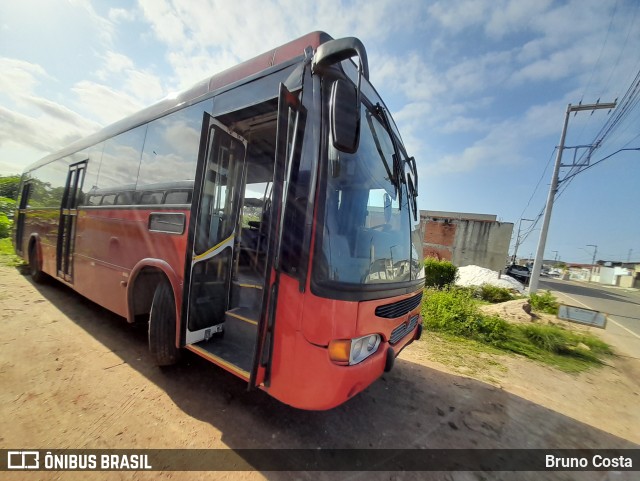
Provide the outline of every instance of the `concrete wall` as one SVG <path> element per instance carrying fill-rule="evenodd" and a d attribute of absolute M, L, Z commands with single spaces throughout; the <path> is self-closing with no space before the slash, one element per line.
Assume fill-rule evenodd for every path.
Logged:
<path fill-rule="evenodd" d="M 503 223 L 495 221 L 495 216 L 479 214 L 470 214 L 428 211 L 421 211 L 421 218 L 425 235 L 423 246 L 424 257 L 432 257 L 448 260 L 458 267 L 469 265 L 476 265 L 498 271 L 504 268 L 508 255 L 508 250 L 513 228 L 513 223 Z"/>
<path fill-rule="evenodd" d="M 594 277 L 593 281 L 596 282 L 607 285 L 619 285 L 621 281 L 626 287 L 632 287 L 633 281 L 624 280 L 620 281 L 622 277 L 631 277 L 633 280 L 633 272 L 632 270 L 620 267 L 597 267 L 598 278 Z"/>
<path fill-rule="evenodd" d="M 616 283 L 619 287 L 630 288 L 634 287 L 634 276 L 630 275 L 623 275 L 621 276 L 617 276 L 617 281 Z"/>

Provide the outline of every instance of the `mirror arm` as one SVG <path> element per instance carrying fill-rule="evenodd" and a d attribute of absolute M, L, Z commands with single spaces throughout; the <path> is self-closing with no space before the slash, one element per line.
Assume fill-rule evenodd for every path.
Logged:
<path fill-rule="evenodd" d="M 360 40 L 354 37 L 347 37 L 341 39 L 331 40 L 320 45 L 317 49 L 312 61 L 312 72 L 315 73 L 323 67 L 334 64 L 355 56 L 359 57 L 359 71 L 368 81 L 369 75 L 368 60 L 366 50 L 364 46 Z"/>

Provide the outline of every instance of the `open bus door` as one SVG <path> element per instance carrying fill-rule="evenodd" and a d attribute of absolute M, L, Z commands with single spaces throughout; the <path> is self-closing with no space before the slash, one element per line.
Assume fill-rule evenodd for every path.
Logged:
<path fill-rule="evenodd" d="M 229 114 L 236 119 L 235 128 L 248 133 L 249 142 L 225 126 L 230 117 L 213 118 L 205 113 L 199 155 L 199 168 L 195 182 L 189 237 L 190 248 L 185 275 L 185 293 L 183 307 L 183 341 L 186 348 L 208 359 L 249 382 L 249 388 L 268 383 L 268 368 L 272 349 L 283 219 L 290 165 L 291 154 L 295 149 L 299 103 L 297 97 L 281 86 L 277 105 L 268 101 L 252 113 L 260 111 L 265 115 L 259 120 L 242 111 Z M 256 199 L 248 199 L 249 190 L 253 196 L 256 185 L 266 185 L 260 220 L 256 218 Z M 257 233 L 264 236 L 264 247 L 252 248 L 247 241 L 248 235 Z M 249 219 L 244 211 L 253 212 Z"/>
<path fill-rule="evenodd" d="M 79 197 L 82 187 L 87 164 L 86 160 L 70 166 L 68 173 L 61 205 L 59 226 L 56 255 L 57 276 L 68 282 L 73 282 L 73 256 L 76 224 L 78 211 Z"/>
<path fill-rule="evenodd" d="M 185 345 L 190 345 L 209 340 L 214 334 L 221 333 L 228 305 L 239 211 L 240 187 L 243 175 L 247 141 L 204 112 L 200 152 L 200 168 L 196 178 L 191 216 L 190 243 L 192 247 L 185 283 L 187 290 Z"/>
<path fill-rule="evenodd" d="M 297 144 L 302 141 L 301 136 L 303 117 L 302 107 L 298 96 L 287 89 L 284 85 L 280 83 L 280 90 L 278 104 L 276 143 L 272 199 L 273 213 L 270 217 L 268 230 L 269 234 L 266 269 L 261 312 L 258 324 L 258 333 L 256 341 L 249 385 L 249 390 L 262 384 L 269 386 L 270 365 L 274 340 L 275 317 L 280 270 L 281 251 L 284 223 L 285 206 L 287 202 L 288 184 L 291 174 L 292 160 L 297 148 Z"/>
<path fill-rule="evenodd" d="M 22 187 L 22 193 L 20 199 L 16 221 L 15 244 L 16 251 L 21 255 L 23 254 L 24 233 L 28 203 L 30 199 L 33 184 L 30 182 L 25 182 Z"/>

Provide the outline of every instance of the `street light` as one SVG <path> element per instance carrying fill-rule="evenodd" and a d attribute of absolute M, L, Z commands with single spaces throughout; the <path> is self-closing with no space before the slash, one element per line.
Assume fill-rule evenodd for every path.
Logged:
<path fill-rule="evenodd" d="M 522 221 L 536 222 L 532 219 L 521 218 L 519 222 L 519 225 L 517 233 L 515 246 L 514 249 L 514 253 L 512 257 L 512 261 L 511 264 L 515 264 L 517 253 L 518 248 L 520 244 L 520 237 L 521 227 Z"/>
<path fill-rule="evenodd" d="M 587 245 L 587 247 L 594 247 L 594 251 L 593 255 L 592 264 L 589 282 L 591 282 L 593 278 L 593 274 L 595 263 L 597 252 L 597 245 Z"/>

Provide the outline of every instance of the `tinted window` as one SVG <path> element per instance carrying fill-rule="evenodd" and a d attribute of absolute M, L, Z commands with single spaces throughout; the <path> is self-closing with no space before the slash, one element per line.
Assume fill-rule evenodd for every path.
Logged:
<path fill-rule="evenodd" d="M 85 173 L 85 178 L 83 183 L 81 201 L 82 203 L 82 198 L 87 199 L 86 205 L 99 205 L 102 195 L 92 195 L 97 189 L 98 174 L 100 170 L 101 159 L 104 146 L 104 142 L 101 143 L 89 148 L 85 158 L 88 158 L 87 169 Z"/>
<path fill-rule="evenodd" d="M 31 173 L 32 177 L 32 190 L 29 205 L 32 207 L 53 207 L 60 208 L 64 191 L 69 168 L 69 164 L 68 159 L 62 159 L 47 164 Z"/>
<path fill-rule="evenodd" d="M 114 205 L 115 200 L 116 196 L 115 194 L 108 194 L 110 195 L 106 195 L 103 197 L 101 205 Z"/>
<path fill-rule="evenodd" d="M 188 180 L 194 181 L 195 176 L 203 114 L 205 110 L 205 103 L 200 103 L 151 122 L 149 126 L 141 161 L 136 190 L 143 190 L 151 185 Z M 210 101 L 206 101 L 206 106 L 210 106 Z"/>
<path fill-rule="evenodd" d="M 190 201 L 191 191 L 185 191 L 176 191 L 168 192 L 165 199 L 164 204 L 188 204 Z"/>
<path fill-rule="evenodd" d="M 135 193 L 127 191 L 129 192 L 123 192 L 117 195 L 115 204 L 118 205 L 130 205 L 134 203 L 133 198 L 133 194 Z"/>
<path fill-rule="evenodd" d="M 163 192 L 146 192 L 142 194 L 139 203 L 143 205 L 154 204 L 158 204 L 162 203 Z"/>
<path fill-rule="evenodd" d="M 100 195 L 90 195 L 88 197 L 86 205 L 94 206 L 99 205 L 102 199 L 102 196 Z"/>
<path fill-rule="evenodd" d="M 140 126 L 106 141 L 102 158 L 97 184 L 98 189 L 112 189 L 128 185 L 134 186 L 137 179 L 141 155 L 147 127 L 145 126 Z"/>

